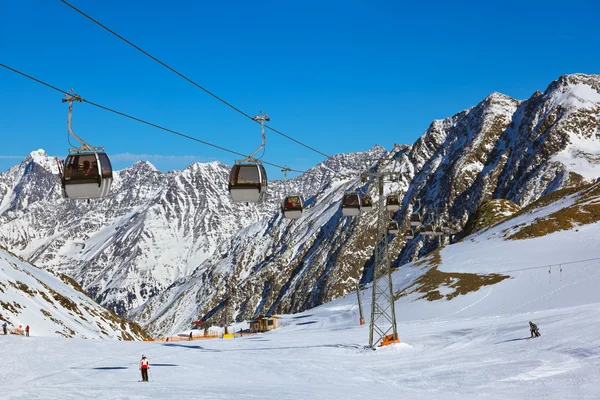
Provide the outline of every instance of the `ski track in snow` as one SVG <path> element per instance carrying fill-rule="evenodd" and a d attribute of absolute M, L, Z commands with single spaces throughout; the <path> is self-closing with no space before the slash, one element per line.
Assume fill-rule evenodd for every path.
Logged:
<path fill-rule="evenodd" d="M 490 288 L 484 296 L 472 303 L 468 305 L 457 311 L 450 313 L 446 315 L 430 319 L 431 321 L 445 318 L 453 315 L 458 314 L 476 305 L 485 299 L 492 293 L 493 289 L 494 288 Z"/>

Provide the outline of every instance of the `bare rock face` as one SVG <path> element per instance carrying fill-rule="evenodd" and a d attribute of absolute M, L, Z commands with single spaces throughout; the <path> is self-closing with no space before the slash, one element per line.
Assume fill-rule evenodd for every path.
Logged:
<path fill-rule="evenodd" d="M 521 210 L 521 208 L 510 200 L 502 199 L 493 199 L 488 201 L 483 202 L 476 212 L 470 215 L 463 232 L 463 235 L 466 236 L 479 231 L 493 226 L 507 219 L 517 212 Z"/>
<path fill-rule="evenodd" d="M 433 123 L 412 146 L 395 146 L 390 152 L 379 146 L 365 152 L 336 155 L 289 182 L 286 190 L 303 193 L 308 206 L 302 218 L 293 221 L 282 218 L 279 207 L 285 192 L 282 182 L 269 182 L 269 200 L 259 205 L 232 203 L 227 192 L 228 167 L 220 163 L 194 164 L 181 171 L 162 173 L 143 161 L 115 174 L 114 188 L 109 198 L 88 203 L 61 199 L 55 161 L 39 150 L 0 176 L 0 243 L 39 265 L 56 269 L 74 278 L 101 303 L 144 324 L 151 332 L 162 333 L 187 328 L 192 320 L 209 313 L 215 323 L 224 318 L 248 318 L 260 313 L 294 312 L 310 308 L 355 289 L 358 282 L 371 280 L 375 231 L 375 211 L 353 219 L 342 216 L 338 206 L 345 190 L 358 190 L 378 200 L 375 185 L 358 181 L 358 173 L 366 169 L 399 171 L 400 180 L 387 184 L 385 195 L 398 194 L 403 199 L 401 208 L 393 217 L 405 228 L 418 198 L 426 221 L 450 220 L 463 226 L 484 201 L 503 198 L 522 207 L 553 191 L 588 181 L 600 175 L 600 139 L 598 132 L 600 110 L 599 75 L 567 75 L 552 83 L 544 93 L 537 92 L 523 102 L 495 92 L 472 108 Z M 419 257 L 437 247 L 439 239 L 425 239 L 419 235 L 405 244 L 400 235 L 391 242 L 396 265 Z M 394 158 L 395 162 L 369 163 L 365 160 L 380 157 Z"/>

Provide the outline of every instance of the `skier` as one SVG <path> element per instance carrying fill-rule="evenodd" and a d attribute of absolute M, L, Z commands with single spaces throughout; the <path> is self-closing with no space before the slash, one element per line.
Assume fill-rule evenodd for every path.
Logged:
<path fill-rule="evenodd" d="M 28 324 L 25 329 L 26 335 L 28 337 L 29 337 L 30 327 Z"/>
<path fill-rule="evenodd" d="M 142 355 L 142 358 L 140 362 L 140 367 L 142 377 L 142 381 L 148 382 L 148 376 L 149 362 L 145 355 Z"/>
<path fill-rule="evenodd" d="M 7 335 L 7 322 L 4 322 L 2 326 L 3 330 L 3 334 L 6 335 Z"/>
<path fill-rule="evenodd" d="M 531 321 L 529 321 L 531 336 L 530 338 L 538 337 L 542 335 L 539 332 L 539 330 L 536 324 L 535 324 Z"/>

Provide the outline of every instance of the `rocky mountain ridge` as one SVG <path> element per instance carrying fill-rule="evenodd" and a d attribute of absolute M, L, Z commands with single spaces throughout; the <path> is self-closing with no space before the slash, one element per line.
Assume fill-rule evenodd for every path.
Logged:
<path fill-rule="evenodd" d="M 397 171 L 401 179 L 387 184 L 385 194 L 399 194 L 404 201 L 393 217 L 407 229 L 407 218 L 419 200 L 426 221 L 455 221 L 462 226 L 484 201 L 503 198 L 522 207 L 555 190 L 589 181 L 600 175 L 600 76 L 576 74 L 563 76 L 551 83 L 544 93 L 537 92 L 523 102 L 495 92 L 472 108 L 433 123 L 412 146 L 397 146 L 388 152 L 377 146 L 367 152 L 336 155 L 287 183 L 288 190 L 305 194 L 309 206 L 300 220 L 283 220 L 278 207 L 284 191 L 282 182 L 269 182 L 270 200 L 260 205 L 233 204 L 225 191 L 229 168 L 221 163 L 195 164 L 181 171 L 161 173 L 145 162 L 116 173 L 114 190 L 108 199 L 89 203 L 73 203 L 60 198 L 58 183 L 50 161 L 36 161 L 37 153 L 0 176 L 0 242 L 40 265 L 61 269 L 79 282 L 101 303 L 135 318 L 157 334 L 187 327 L 191 321 L 220 306 L 229 298 L 229 306 L 218 312 L 213 319 L 240 318 L 271 312 L 293 312 L 307 309 L 355 289 L 357 282 L 371 280 L 376 215 L 374 211 L 353 219 L 341 216 L 339 203 L 346 189 L 367 192 L 377 199 L 374 186 L 356 178 L 367 166 L 366 158 L 384 157 L 395 160 L 372 164 L 370 168 Z M 405 243 L 400 234 L 391 241 L 396 267 L 438 247 L 440 239 L 417 237 Z"/>

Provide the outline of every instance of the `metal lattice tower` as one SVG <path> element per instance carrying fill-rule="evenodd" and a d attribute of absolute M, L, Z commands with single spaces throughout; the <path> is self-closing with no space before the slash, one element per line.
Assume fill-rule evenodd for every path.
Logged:
<path fill-rule="evenodd" d="M 375 178 L 377 182 L 379 198 L 378 207 L 377 230 L 377 242 L 375 248 L 375 260 L 373 270 L 372 297 L 371 309 L 369 343 L 369 347 L 373 348 L 381 343 L 383 345 L 399 342 L 396 320 L 391 273 L 391 262 L 389 254 L 389 244 L 387 228 L 388 218 L 385 201 L 384 192 L 384 178 L 395 176 L 399 173 L 393 171 L 387 172 L 383 171 L 379 172 L 366 172 L 361 175 L 365 178 Z M 385 161 L 380 158 L 375 161 Z"/>

